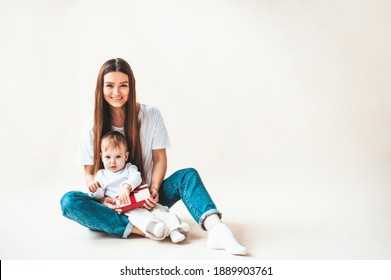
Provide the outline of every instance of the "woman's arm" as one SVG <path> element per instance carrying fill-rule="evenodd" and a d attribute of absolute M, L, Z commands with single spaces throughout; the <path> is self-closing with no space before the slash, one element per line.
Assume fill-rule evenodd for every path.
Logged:
<path fill-rule="evenodd" d="M 152 167 L 151 189 L 155 189 L 158 191 L 165 176 L 167 168 L 167 162 L 166 149 L 160 149 L 156 150 L 153 150 L 152 153 L 153 169 Z"/>
<path fill-rule="evenodd" d="M 84 165 L 84 170 L 86 183 L 87 187 L 88 185 L 91 181 L 94 181 L 94 166 L 92 165 Z"/>
<path fill-rule="evenodd" d="M 156 150 L 152 150 L 152 160 L 153 161 L 152 174 L 150 188 L 151 193 L 150 200 L 149 198 L 143 206 L 149 210 L 153 208 L 158 201 L 159 197 L 158 192 L 166 173 L 167 167 L 167 162 L 166 149 L 160 149 Z"/>

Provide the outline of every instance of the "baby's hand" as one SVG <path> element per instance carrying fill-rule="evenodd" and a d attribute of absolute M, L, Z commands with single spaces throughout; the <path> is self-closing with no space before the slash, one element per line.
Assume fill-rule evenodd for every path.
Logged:
<path fill-rule="evenodd" d="M 92 181 L 88 183 L 88 188 L 91 193 L 95 193 L 99 187 L 100 189 L 101 187 L 100 185 L 99 182 L 96 181 Z"/>
<path fill-rule="evenodd" d="M 118 200 L 119 198 L 120 205 L 122 205 L 129 204 L 130 202 L 130 197 L 129 199 L 130 194 L 132 191 L 132 187 L 128 184 L 123 184 L 122 186 L 122 190 L 119 195 Z"/>

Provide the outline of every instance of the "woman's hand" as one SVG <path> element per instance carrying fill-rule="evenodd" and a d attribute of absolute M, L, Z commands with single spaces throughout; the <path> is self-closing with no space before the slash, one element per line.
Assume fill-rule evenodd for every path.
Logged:
<path fill-rule="evenodd" d="M 145 208 L 149 210 L 152 210 L 157 202 L 159 201 L 159 194 L 157 190 L 158 189 L 152 188 L 150 190 L 150 198 L 146 200 L 143 206 Z"/>
<path fill-rule="evenodd" d="M 101 187 L 100 185 L 99 182 L 95 181 L 90 181 L 87 185 L 89 190 L 91 193 L 95 193 L 99 187 L 100 189 Z"/>

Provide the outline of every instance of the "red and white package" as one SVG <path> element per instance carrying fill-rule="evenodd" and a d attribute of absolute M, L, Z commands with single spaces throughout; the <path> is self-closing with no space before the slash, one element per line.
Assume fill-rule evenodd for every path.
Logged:
<path fill-rule="evenodd" d="M 120 205 L 118 198 L 118 195 L 116 198 L 115 203 L 120 206 L 120 210 L 121 209 L 125 212 L 133 209 L 136 208 L 142 207 L 144 205 L 146 198 L 147 200 L 150 196 L 149 187 L 148 185 L 142 185 L 137 188 L 131 192 L 130 197 L 130 203 L 128 204 Z"/>

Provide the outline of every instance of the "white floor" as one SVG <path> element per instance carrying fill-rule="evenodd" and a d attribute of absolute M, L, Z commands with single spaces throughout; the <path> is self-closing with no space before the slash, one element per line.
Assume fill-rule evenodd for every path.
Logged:
<path fill-rule="evenodd" d="M 181 201 L 171 209 L 192 226 L 192 230 L 187 240 L 180 244 L 173 244 L 168 240 L 158 242 L 139 237 L 125 240 L 89 230 L 65 218 L 61 214 L 59 202 L 62 194 L 71 188 L 64 186 L 47 185 L 35 186 L 35 191 L 28 191 L 21 194 L 11 189 L 7 191 L 7 198 L 0 206 L 1 219 L 0 230 L 0 259 L 180 259 L 184 260 L 193 259 L 205 260 L 212 259 L 265 259 L 276 260 L 299 259 L 391 259 L 391 239 L 390 212 L 388 204 L 381 199 L 381 194 L 375 197 L 358 191 L 347 203 L 345 194 L 340 192 L 338 197 L 331 192 L 311 193 L 304 195 L 293 195 L 299 190 L 279 189 L 275 187 L 266 193 L 259 191 L 260 186 L 243 187 L 244 196 L 232 191 L 227 191 L 224 195 L 225 200 L 216 201 L 217 206 L 223 213 L 223 219 L 232 229 L 241 243 L 249 248 L 249 255 L 245 257 L 232 256 L 223 251 L 208 250 L 206 246 L 207 233 L 201 230 L 192 220 Z M 217 196 L 213 186 L 208 188 L 213 198 Z M 376 197 L 378 203 L 372 203 Z"/>
<path fill-rule="evenodd" d="M 115 1 L 113 6 L 104 1 L 95 1 L 91 13 L 91 1 L 22 1 L 0 0 L 0 70 L 2 82 L 0 107 L 1 147 L 0 259 L 231 259 L 301 260 L 314 259 L 391 259 L 391 106 L 390 51 L 391 1 L 178 1 Z M 172 209 L 193 227 L 188 240 L 178 245 L 139 238 L 124 240 L 88 230 L 61 216 L 59 201 L 65 192 L 76 188 L 72 182 L 83 179 L 82 168 L 73 166 L 84 121 L 93 116 L 93 96 L 98 69 L 105 60 L 118 55 L 129 61 L 136 75 L 138 101 L 158 107 L 164 117 L 173 147 L 169 149 L 169 168 L 192 166 L 199 170 L 226 222 L 251 253 L 246 257 L 230 256 L 225 252 L 208 250 L 206 246 L 207 234 L 199 229 L 181 204 Z M 109 12 L 116 20 L 105 20 Z"/>

